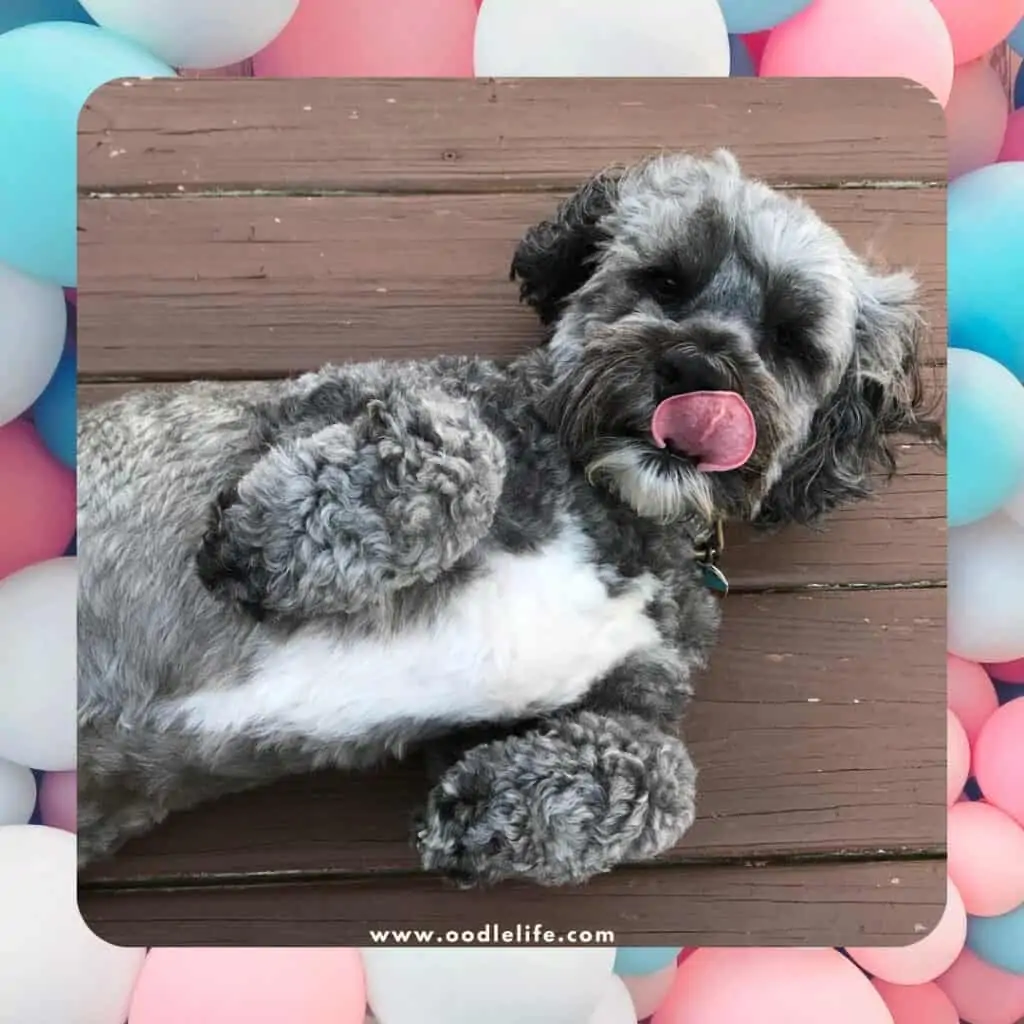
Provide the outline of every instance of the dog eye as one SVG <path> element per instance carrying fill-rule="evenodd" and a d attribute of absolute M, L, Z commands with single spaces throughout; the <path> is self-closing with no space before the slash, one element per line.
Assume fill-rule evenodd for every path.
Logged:
<path fill-rule="evenodd" d="M 685 297 L 686 288 L 680 276 L 667 271 L 657 270 L 651 270 L 645 276 L 644 283 L 647 291 L 656 301 L 663 302 L 677 301 Z"/>

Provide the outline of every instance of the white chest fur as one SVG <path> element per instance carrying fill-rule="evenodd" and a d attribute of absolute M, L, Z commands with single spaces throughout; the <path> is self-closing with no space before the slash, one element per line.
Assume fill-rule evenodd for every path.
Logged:
<path fill-rule="evenodd" d="M 631 653 L 660 644 L 656 627 L 643 611 L 657 584 L 652 577 L 642 577 L 626 592 L 610 597 L 588 557 L 588 542 L 578 531 L 567 529 L 541 551 L 525 555 L 495 554 L 483 575 L 461 590 L 432 623 L 414 626 L 390 638 L 351 639 L 302 630 L 270 653 L 249 680 L 229 688 L 209 688 L 187 696 L 175 710 L 184 714 L 191 727 L 203 733 L 264 734 L 297 733 L 340 742 L 397 719 L 468 723 L 564 706 L 582 695 L 595 681 Z"/>

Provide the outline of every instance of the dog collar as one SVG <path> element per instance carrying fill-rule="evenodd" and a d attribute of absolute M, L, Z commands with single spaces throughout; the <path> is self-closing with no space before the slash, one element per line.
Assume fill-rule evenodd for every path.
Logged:
<path fill-rule="evenodd" d="M 721 519 L 716 519 L 703 543 L 698 546 L 696 553 L 698 565 L 701 569 L 704 583 L 712 592 L 721 597 L 725 597 L 729 590 L 729 581 L 717 564 L 724 549 L 724 534 L 723 523 Z"/>

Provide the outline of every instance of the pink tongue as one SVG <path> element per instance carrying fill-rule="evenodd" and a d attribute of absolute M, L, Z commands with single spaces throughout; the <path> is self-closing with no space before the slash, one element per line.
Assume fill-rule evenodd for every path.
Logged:
<path fill-rule="evenodd" d="M 720 391 L 704 391 L 673 396 L 660 403 L 652 416 L 651 431 L 656 446 L 663 448 L 670 444 L 680 452 L 698 460 L 697 469 L 706 472 L 723 472 L 740 468 L 750 457 L 756 445 L 756 429 L 753 414 L 743 398 L 734 392 Z"/>

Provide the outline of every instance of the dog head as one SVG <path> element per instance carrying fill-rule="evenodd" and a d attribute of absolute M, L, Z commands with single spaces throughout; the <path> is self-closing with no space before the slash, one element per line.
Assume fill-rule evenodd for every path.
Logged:
<path fill-rule="evenodd" d="M 915 301 L 916 284 L 908 274 L 880 274 L 871 269 L 803 202 L 743 176 L 733 156 L 721 150 L 706 161 L 688 156 L 657 157 L 619 173 L 599 173 L 562 204 L 554 218 L 530 229 L 517 248 L 511 269 L 524 298 L 553 330 L 548 351 L 555 377 L 544 407 L 593 483 L 609 489 L 640 515 L 658 520 L 743 518 L 765 525 L 814 521 L 834 507 L 869 494 L 871 473 L 894 466 L 890 435 L 914 427 L 923 409 L 918 350 L 924 327 Z M 708 472 L 708 460 L 678 437 L 656 438 L 651 424 L 664 400 L 697 392 L 709 396 L 713 418 L 716 399 L 740 395 L 756 430 L 756 443 L 743 465 Z"/>

